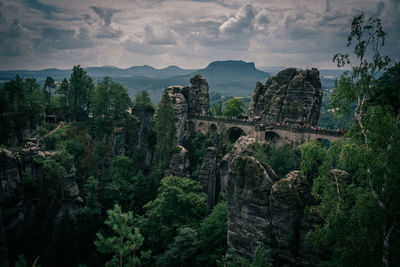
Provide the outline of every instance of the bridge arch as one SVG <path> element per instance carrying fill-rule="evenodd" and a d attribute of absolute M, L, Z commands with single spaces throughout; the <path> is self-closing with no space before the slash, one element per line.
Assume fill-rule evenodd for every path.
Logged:
<path fill-rule="evenodd" d="M 269 131 L 265 132 L 265 140 L 270 142 L 274 144 L 278 144 L 282 140 L 281 136 L 276 133 L 272 131 Z"/>
<path fill-rule="evenodd" d="M 233 126 L 235 127 L 230 127 L 227 131 L 227 136 L 228 140 L 232 143 L 236 142 L 237 139 L 242 136 L 246 136 L 247 135 L 245 131 L 239 127 Z"/>
<path fill-rule="evenodd" d="M 198 125 L 198 130 L 204 134 L 205 134 L 206 130 L 206 128 L 204 122 L 200 122 Z"/>

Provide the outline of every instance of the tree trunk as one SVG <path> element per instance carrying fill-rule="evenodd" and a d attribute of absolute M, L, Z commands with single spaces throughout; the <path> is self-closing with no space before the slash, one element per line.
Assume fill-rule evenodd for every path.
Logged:
<path fill-rule="evenodd" d="M 384 230 L 384 235 L 382 253 L 382 266 L 389 266 L 389 257 L 390 241 L 390 237 L 394 228 L 395 228 L 396 224 L 393 224 L 389 227 L 385 227 Z"/>

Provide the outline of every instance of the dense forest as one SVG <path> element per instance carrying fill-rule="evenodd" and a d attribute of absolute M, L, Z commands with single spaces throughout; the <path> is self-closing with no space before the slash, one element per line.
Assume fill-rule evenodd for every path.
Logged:
<path fill-rule="evenodd" d="M 96 83 L 80 65 L 73 67 L 71 76 L 59 82 L 48 76 L 43 86 L 34 79 L 17 76 L 0 87 L 0 165 L 3 185 L 0 200 L 0 234 L 1 266 L 255 266 L 281 266 L 281 259 L 271 242 L 262 240 L 254 251 L 252 257 L 230 249 L 227 242 L 229 202 L 227 192 L 222 188 L 211 206 L 199 180 L 209 147 L 215 147 L 217 163 L 222 161 L 225 155 L 233 155 L 234 145 L 224 132 L 193 133 L 180 145 L 177 140 L 176 113 L 167 92 L 156 106 L 144 90 L 132 100 L 123 85 L 106 76 Z M 400 64 L 380 55 L 386 38 L 379 19 L 368 19 L 361 15 L 353 19 L 347 47 L 353 49 L 351 54 L 338 54 L 333 57 L 339 67 L 353 67 L 338 79 L 332 92 L 322 104 L 324 108 L 320 118 L 331 129 L 351 127 L 345 137 L 327 146 L 317 141 L 310 141 L 299 146 L 252 143 L 250 155 L 280 182 L 292 171 L 299 170 L 302 179 L 311 185 L 311 196 L 302 212 L 306 215 L 318 217 L 307 234 L 307 240 L 318 259 L 317 264 L 321 266 L 396 266 L 400 260 Z M 232 98 L 221 101 L 218 96 L 209 110 L 212 115 L 218 117 L 240 117 L 245 113 L 250 99 Z M 189 167 L 183 178 L 173 175 L 171 161 L 185 148 L 188 154 Z M 5 190 L 12 169 L 18 178 L 13 191 Z M 298 237 L 292 236 L 285 242 L 289 245 Z M 245 167 L 237 173 L 250 171 Z M 328 108 L 332 108 L 336 112 L 327 113 Z"/>

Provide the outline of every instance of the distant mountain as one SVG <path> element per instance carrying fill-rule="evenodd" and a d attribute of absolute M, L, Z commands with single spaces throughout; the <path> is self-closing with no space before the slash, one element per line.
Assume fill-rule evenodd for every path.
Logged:
<path fill-rule="evenodd" d="M 131 97 L 135 96 L 139 92 L 147 89 L 155 102 L 159 100 L 163 92 L 163 88 L 173 85 L 188 85 L 190 82 L 190 78 L 196 74 L 200 74 L 207 79 L 211 91 L 217 92 L 229 96 L 250 96 L 252 93 L 257 81 L 263 81 L 271 75 L 255 68 L 255 64 L 242 61 L 227 60 L 229 61 L 216 61 L 209 64 L 206 68 L 198 70 L 192 69 L 183 69 L 176 66 L 171 66 L 161 69 L 157 69 L 147 65 L 141 66 L 135 66 L 123 69 L 111 66 L 95 67 L 84 68 L 93 79 L 98 80 L 106 76 L 110 76 L 115 81 L 122 83 L 128 90 Z M 25 78 L 37 78 L 42 84 L 48 75 L 57 81 L 61 81 L 64 77 L 69 78 L 72 70 L 48 69 L 36 71 L 23 70 L 0 71 L 0 80 L 9 80 L 14 78 L 17 74 Z"/>
<path fill-rule="evenodd" d="M 250 96 L 252 93 L 257 81 L 263 81 L 271 75 L 267 73 L 256 69 L 254 63 L 250 63 L 242 61 L 236 61 L 231 60 L 227 61 L 216 61 L 209 64 L 206 68 L 194 71 L 187 74 L 170 77 L 166 79 L 152 79 L 148 77 L 120 77 L 115 80 L 120 82 L 130 89 L 130 93 L 132 96 L 132 91 L 148 90 L 153 99 L 159 99 L 161 96 L 163 88 L 174 85 L 188 85 L 190 81 L 190 78 L 197 74 L 201 74 L 207 81 L 211 91 L 217 92 L 223 95 L 234 96 Z"/>
<path fill-rule="evenodd" d="M 101 78 L 106 76 L 115 77 L 145 77 L 161 79 L 165 79 L 173 76 L 184 75 L 195 71 L 195 69 L 182 69 L 176 66 L 171 66 L 161 69 L 157 69 L 147 65 L 142 66 L 133 66 L 129 68 L 119 68 L 111 66 L 94 67 L 90 67 L 84 68 L 90 76 L 96 79 Z M 14 78 L 17 74 L 22 77 L 27 78 L 35 78 L 40 81 L 45 80 L 47 76 L 50 76 L 57 81 L 60 81 L 64 78 L 69 78 L 72 70 L 71 69 L 67 70 L 52 68 L 54 69 L 34 70 L 12 70 L 0 71 L 0 80 L 9 80 Z"/>

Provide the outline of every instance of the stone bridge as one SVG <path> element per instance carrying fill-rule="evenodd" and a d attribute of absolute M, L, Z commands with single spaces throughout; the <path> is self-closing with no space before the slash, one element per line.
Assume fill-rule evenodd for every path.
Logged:
<path fill-rule="evenodd" d="M 318 140 L 322 142 L 326 141 L 333 142 L 343 137 L 344 133 L 333 130 L 319 129 L 319 130 L 310 128 L 302 127 L 265 124 L 258 123 L 245 120 L 223 118 L 219 118 L 207 116 L 190 115 L 188 116 L 189 130 L 196 132 L 202 132 L 203 134 L 216 132 L 225 133 L 232 143 L 236 141 L 240 136 L 244 135 L 252 137 L 259 141 L 267 140 L 277 144 L 284 142 L 291 142 L 298 144 L 313 140 Z"/>

